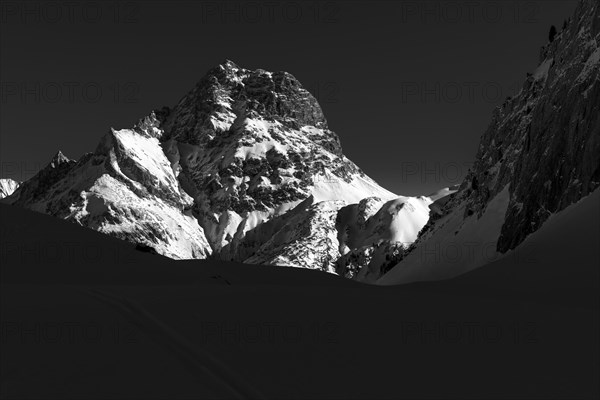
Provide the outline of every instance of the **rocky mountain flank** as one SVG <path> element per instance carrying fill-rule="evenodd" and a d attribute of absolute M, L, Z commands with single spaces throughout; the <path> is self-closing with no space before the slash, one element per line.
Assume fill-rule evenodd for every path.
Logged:
<path fill-rule="evenodd" d="M 422 232 L 411 254 L 395 266 L 381 281 L 388 283 L 402 283 L 410 281 L 451 277 L 507 254 L 518 246 L 532 233 L 538 230 L 548 218 L 592 193 L 600 184 L 600 6 L 597 0 L 581 0 L 577 6 L 575 13 L 540 51 L 539 65 L 533 73 L 529 73 L 519 93 L 506 101 L 494 111 L 491 122 L 481 140 L 474 164 L 457 193 L 447 198 L 446 204 L 435 212 Z M 451 248 L 462 255 L 453 260 L 449 256 Z M 379 279 L 378 271 L 372 271 L 368 280 Z M 466 244 L 473 248 L 467 260 Z"/>

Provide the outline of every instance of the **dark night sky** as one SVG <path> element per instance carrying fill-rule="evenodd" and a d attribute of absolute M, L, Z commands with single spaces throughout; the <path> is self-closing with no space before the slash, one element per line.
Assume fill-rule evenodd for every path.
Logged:
<path fill-rule="evenodd" d="M 295 75 L 319 99 L 332 129 L 340 135 L 345 154 L 382 185 L 401 195 L 423 194 L 459 182 L 476 153 L 478 141 L 487 126 L 493 109 L 521 86 L 526 73 L 535 70 L 540 47 L 546 42 L 550 25 L 562 26 L 562 21 L 573 13 L 577 1 L 471 1 L 333 2 L 258 1 L 152 2 L 2 2 L 1 53 L 2 108 L 0 117 L 2 177 L 29 178 L 37 167 L 43 166 L 59 148 L 72 159 L 92 150 L 109 127 L 128 128 L 154 108 L 175 104 L 207 70 L 228 58 L 247 69 L 285 70 Z"/>

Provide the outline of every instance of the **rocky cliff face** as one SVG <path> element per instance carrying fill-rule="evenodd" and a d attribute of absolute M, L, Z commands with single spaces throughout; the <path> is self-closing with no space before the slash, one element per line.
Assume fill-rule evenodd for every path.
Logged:
<path fill-rule="evenodd" d="M 474 243 L 481 242 L 472 225 L 488 221 L 487 230 L 498 227 L 498 232 L 486 238 L 497 256 L 517 247 L 530 234 L 539 229 L 549 216 L 559 212 L 597 189 L 600 184 L 600 7 L 596 0 L 583 0 L 578 4 L 575 14 L 568 22 L 567 26 L 541 49 L 538 69 L 528 75 L 520 92 L 494 111 L 490 125 L 482 137 L 474 165 L 457 194 L 434 214 L 421 234 L 417 249 L 441 245 L 457 245 L 457 240 L 449 241 L 447 237 L 460 238 L 462 244 L 469 240 Z M 390 274 L 397 276 L 397 282 L 448 277 L 492 259 L 474 259 L 467 262 L 463 259 L 451 266 L 448 260 L 427 262 L 421 257 L 412 256 L 410 260 L 400 262 Z M 498 206 L 502 204 L 498 221 L 491 222 L 492 203 Z M 417 264 L 423 264 L 422 272 L 418 272 Z"/>
<path fill-rule="evenodd" d="M 595 190 L 600 184 L 600 87 L 598 83 L 600 54 L 600 19 L 597 1 L 587 0 L 580 3 L 574 16 L 563 30 L 541 50 L 539 66 L 533 74 L 529 74 L 520 93 L 507 101 L 493 115 L 492 122 L 482 138 L 473 171 L 468 182 L 474 206 L 468 210 L 480 213 L 487 201 L 501 191 L 506 185 L 510 185 L 511 199 L 497 248 L 501 253 L 514 248 L 528 235 L 538 229 L 551 214 L 558 212 Z"/>

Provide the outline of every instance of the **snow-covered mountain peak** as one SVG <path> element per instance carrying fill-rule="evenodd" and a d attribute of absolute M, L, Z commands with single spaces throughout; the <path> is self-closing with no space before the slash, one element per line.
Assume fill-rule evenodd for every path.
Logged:
<path fill-rule="evenodd" d="M 339 210 L 368 198 L 378 199 L 373 204 L 369 203 L 360 215 L 365 220 L 398 196 L 381 187 L 344 156 L 338 136 L 327 127 L 327 122 L 316 99 L 289 73 L 245 69 L 228 60 L 209 71 L 175 107 L 154 110 L 130 128 L 108 130 L 95 150 L 75 162 L 58 153 L 48 166 L 11 196 L 11 203 L 54 215 L 132 242 L 154 248 L 158 253 L 175 258 L 204 258 L 211 254 L 226 259 L 321 268 L 332 272 L 345 244 L 339 241 L 336 222 Z"/>

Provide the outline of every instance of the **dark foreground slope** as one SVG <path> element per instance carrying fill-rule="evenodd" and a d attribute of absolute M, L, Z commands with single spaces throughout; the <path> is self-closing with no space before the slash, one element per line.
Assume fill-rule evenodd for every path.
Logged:
<path fill-rule="evenodd" d="M 514 264 L 522 274 L 501 274 L 494 264 L 454 280 L 437 283 L 391 287 L 366 286 L 317 271 L 205 261 L 175 261 L 136 250 L 130 245 L 73 224 L 17 208 L 1 206 L 1 319 L 0 386 L 2 398 L 217 398 L 254 397 L 277 398 L 590 398 L 599 396 L 598 288 L 575 255 L 569 265 Z M 537 243 L 552 252 L 569 251 L 571 243 L 579 242 L 578 232 L 599 233 L 591 227 L 598 219 L 576 219 L 577 230 L 568 223 L 560 227 L 565 239 L 557 246 L 541 237 Z M 569 268 L 572 274 L 556 274 L 557 267 Z M 552 293 L 562 284 L 562 296 Z M 550 272 L 540 278 L 537 269 Z"/>

